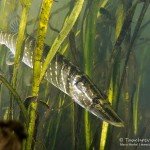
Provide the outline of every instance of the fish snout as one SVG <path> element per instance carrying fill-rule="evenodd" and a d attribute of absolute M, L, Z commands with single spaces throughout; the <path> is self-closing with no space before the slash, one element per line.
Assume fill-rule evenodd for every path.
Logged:
<path fill-rule="evenodd" d="M 124 127 L 124 123 L 113 109 L 110 104 L 110 103 L 103 99 L 102 100 L 100 99 L 94 99 L 93 101 L 93 105 L 91 106 L 90 111 L 99 118 L 108 123 L 117 127 Z"/>

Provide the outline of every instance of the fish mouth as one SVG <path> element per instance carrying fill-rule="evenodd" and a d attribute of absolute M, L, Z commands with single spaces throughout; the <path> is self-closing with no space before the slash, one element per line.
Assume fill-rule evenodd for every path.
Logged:
<path fill-rule="evenodd" d="M 117 114 L 112 108 L 111 105 L 107 104 L 103 105 L 105 106 L 96 105 L 91 109 L 90 110 L 91 112 L 99 118 L 108 123 L 117 127 L 124 127 L 124 123 Z"/>

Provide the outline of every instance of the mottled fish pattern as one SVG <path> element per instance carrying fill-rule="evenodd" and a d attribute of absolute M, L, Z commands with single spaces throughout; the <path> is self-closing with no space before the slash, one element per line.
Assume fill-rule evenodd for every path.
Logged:
<path fill-rule="evenodd" d="M 123 122 L 113 110 L 105 95 L 99 90 L 98 89 L 88 77 L 88 76 L 83 73 L 79 68 L 74 65 L 69 61 L 62 55 L 58 53 L 57 53 L 49 65 L 49 67 L 45 75 L 45 79 L 47 80 L 56 87 L 71 97 L 74 101 L 87 110 L 98 117 L 107 122 L 111 124 L 119 127 L 123 126 Z M 32 61 L 33 59 L 33 51 L 35 47 L 36 42 L 35 39 L 30 36 L 27 36 L 26 38 L 23 46 L 24 52 L 22 60 L 25 64 L 31 68 L 33 67 Z M 16 45 L 17 34 L 0 31 L 0 44 L 3 44 L 7 46 L 14 55 L 15 55 Z M 49 48 L 45 43 L 44 49 Z M 43 56 L 43 62 L 45 58 Z"/>

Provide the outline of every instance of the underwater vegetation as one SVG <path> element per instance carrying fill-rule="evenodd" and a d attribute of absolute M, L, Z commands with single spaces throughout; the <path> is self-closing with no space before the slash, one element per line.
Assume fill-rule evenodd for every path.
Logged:
<path fill-rule="evenodd" d="M 139 149 L 141 148 L 138 144 L 132 147 L 129 146 L 125 139 L 149 138 L 148 136 L 150 132 L 148 125 L 149 113 L 149 88 L 149 63 L 150 58 L 149 31 L 150 24 L 149 17 L 149 0 L 73 0 L 5 0 L 0 0 L 0 7 L 0 84 L 0 120 L 19 120 L 24 126 L 27 133 L 27 137 L 23 143 L 23 149 L 28 150 L 32 149 L 49 150 L 61 149 L 66 150 L 85 150 Z M 120 142 L 124 143 L 123 147 Z M 149 146 L 143 148 L 149 148 L 150 143 Z"/>

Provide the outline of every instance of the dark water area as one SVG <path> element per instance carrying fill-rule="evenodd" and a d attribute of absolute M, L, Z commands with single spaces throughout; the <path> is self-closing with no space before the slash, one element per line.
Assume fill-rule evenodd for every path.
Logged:
<path fill-rule="evenodd" d="M 31 4 L 29 0 L 1 0 L 0 3 L 0 120 L 18 120 L 25 125 L 25 118 L 20 117 L 24 112 L 23 108 L 28 109 L 27 114 L 30 123 L 33 121 L 36 125 L 27 124 L 25 128 L 28 135 L 24 145 L 24 149 L 47 150 L 140 150 L 150 150 L 150 129 L 149 125 L 150 121 L 150 81 L 150 66 L 150 17 L 149 0 L 87 0 L 61 0 L 53 1 L 52 7 L 49 12 L 48 21 L 46 26 L 46 19 L 42 22 L 41 12 L 43 11 L 42 7 L 45 3 L 49 4 L 48 0 L 31 0 Z M 35 50 L 40 46 L 40 39 L 44 31 L 46 27 L 44 41 L 45 45 L 41 62 L 44 63 L 51 50 L 54 55 L 53 61 L 56 55 L 54 50 L 66 57 L 58 60 L 64 60 L 63 64 L 54 63 L 55 66 L 49 65 L 44 78 L 38 83 L 39 80 L 34 75 L 39 68 L 41 69 L 39 75 L 43 70 L 39 66 L 37 70 L 31 64 L 36 56 Z M 10 44 L 14 39 L 19 37 L 18 33 L 24 26 L 25 28 L 21 45 L 22 53 L 20 53 L 20 61 L 16 79 L 16 85 L 13 85 L 14 73 L 16 55 L 16 49 Z M 74 85 L 79 85 L 78 91 L 73 95 L 70 78 L 76 82 L 76 68 L 77 66 L 81 71 L 81 79 L 77 81 Z M 100 89 L 101 99 L 95 99 L 90 94 L 93 89 Z M 27 20 L 22 21 L 24 6 L 29 7 L 28 11 Z M 28 36 L 36 43 L 34 48 L 30 42 L 26 47 L 26 40 Z M 39 88 L 37 94 L 34 93 L 34 86 Z M 102 119 L 96 116 L 98 108 Z M 24 107 L 20 107 L 17 96 L 19 96 L 20 103 Z M 71 71 L 73 73 L 69 76 L 65 75 Z M 117 127 L 122 126 L 121 119 L 124 123 L 124 127 Z M 108 100 L 112 104 L 110 109 Z M 33 136 L 31 128 L 34 127 Z M 34 53 L 29 57 L 31 51 Z M 89 77 L 92 84 L 88 82 Z M 15 89 L 13 94 L 11 89 Z M 62 87 L 63 83 L 66 88 Z M 68 59 L 72 63 L 68 63 Z M 28 144 L 32 144 L 28 148 Z M 114 110 L 117 115 L 114 115 Z M 18 41 L 21 41 L 21 37 Z M 72 67 L 72 64 L 76 66 Z"/>

